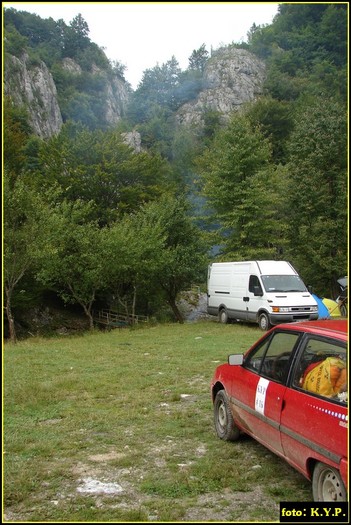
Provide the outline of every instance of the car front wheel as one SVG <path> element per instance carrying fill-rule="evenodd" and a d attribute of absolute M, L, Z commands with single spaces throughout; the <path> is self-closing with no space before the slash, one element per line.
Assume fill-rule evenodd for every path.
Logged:
<path fill-rule="evenodd" d="M 322 463 L 317 463 L 313 472 L 312 485 L 313 497 L 314 501 L 320 501 L 324 502 L 333 501 L 346 501 L 346 490 L 339 472 L 334 468 Z"/>
<path fill-rule="evenodd" d="M 229 441 L 233 441 L 237 440 L 240 434 L 240 430 L 238 428 L 235 424 L 230 408 L 228 398 L 224 390 L 220 390 L 217 394 L 215 399 L 214 406 L 214 421 L 215 427 L 218 437 L 224 440 Z"/>

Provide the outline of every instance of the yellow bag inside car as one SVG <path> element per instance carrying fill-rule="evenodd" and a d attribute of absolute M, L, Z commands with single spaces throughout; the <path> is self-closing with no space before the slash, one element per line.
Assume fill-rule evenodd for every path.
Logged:
<path fill-rule="evenodd" d="M 337 357 L 329 357 L 321 362 L 315 364 L 312 369 L 310 367 L 306 370 L 302 385 L 302 388 L 315 393 L 329 397 L 336 395 L 346 386 L 346 369 L 344 361 Z"/>

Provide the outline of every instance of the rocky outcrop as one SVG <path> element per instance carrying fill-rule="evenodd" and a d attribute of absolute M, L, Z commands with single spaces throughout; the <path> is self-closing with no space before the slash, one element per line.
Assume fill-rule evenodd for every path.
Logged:
<path fill-rule="evenodd" d="M 202 126 L 204 114 L 208 111 L 217 111 L 225 122 L 233 112 L 241 108 L 243 104 L 255 99 L 261 94 L 265 77 L 265 64 L 254 55 L 243 49 L 227 47 L 213 52 L 205 67 L 202 82 L 203 88 L 195 100 L 185 104 L 177 111 L 176 119 L 179 124 Z M 47 138 L 59 132 L 63 123 L 54 80 L 45 63 L 29 59 L 25 53 L 20 59 L 9 55 L 5 56 L 4 83 L 4 94 L 11 96 L 14 104 L 28 107 L 31 125 L 34 133 L 43 138 Z M 89 72 L 85 71 L 71 58 L 64 58 L 61 63 L 62 69 L 73 77 L 87 75 L 96 80 L 95 85 L 100 85 L 98 96 L 100 102 L 99 115 L 103 125 L 114 126 L 125 114 L 131 93 L 131 87 L 127 82 L 116 74 L 103 70 L 93 63 Z M 125 138 L 136 151 L 140 151 L 140 138 L 133 133 Z"/>
<path fill-rule="evenodd" d="M 115 76 L 111 81 L 107 81 L 104 95 L 106 98 L 106 105 L 105 118 L 106 122 L 110 125 L 114 125 L 124 116 L 128 103 L 131 91 L 126 82 Z"/>
<path fill-rule="evenodd" d="M 82 70 L 80 66 L 72 59 L 68 57 L 62 59 L 62 67 L 63 69 L 71 74 L 76 75 L 80 75 L 82 74 Z"/>
<path fill-rule="evenodd" d="M 102 86 L 101 99 L 105 101 L 103 118 L 106 124 L 114 126 L 123 116 L 128 103 L 131 91 L 129 85 L 123 80 L 117 76 L 107 76 L 106 72 L 102 70 L 94 64 L 91 65 L 91 74 L 94 76 L 99 76 L 103 81 Z M 81 68 L 75 61 L 70 58 L 64 58 L 62 62 L 63 69 L 74 75 L 80 75 L 83 73 Z"/>
<path fill-rule="evenodd" d="M 29 113 L 29 120 L 33 133 L 44 139 L 58 133 L 62 127 L 63 121 L 59 105 L 55 83 L 51 74 L 45 63 L 37 60 L 35 63 L 24 53 L 20 59 L 11 55 L 6 55 L 4 73 L 4 94 L 11 97 L 13 104 L 20 106 L 25 106 Z M 93 64 L 89 74 L 101 77 L 101 84 L 102 118 L 105 124 L 113 126 L 123 117 L 126 109 L 131 91 L 129 84 L 116 75 L 109 74 Z M 61 64 L 61 68 L 73 76 L 78 76 L 86 74 L 76 62 L 70 58 L 64 58 Z"/>
<path fill-rule="evenodd" d="M 134 131 L 123 133 L 122 132 L 122 136 L 124 140 L 125 144 L 126 144 L 132 148 L 136 152 L 134 153 L 139 153 L 142 151 L 141 140 L 141 136 L 139 132 L 135 130 L 132 130 Z"/>
<path fill-rule="evenodd" d="M 32 64 L 29 59 L 28 55 L 24 54 L 20 59 L 14 56 L 7 56 L 5 64 L 4 85 L 4 92 L 5 96 L 10 96 L 14 104 L 27 107 L 29 112 L 29 121 L 34 133 L 43 138 L 47 138 L 59 132 L 62 125 L 62 118 L 59 106 L 57 100 L 57 94 L 56 87 L 51 74 L 44 62 L 39 62 Z"/>
<path fill-rule="evenodd" d="M 214 52 L 205 66 L 203 80 L 203 89 L 199 94 L 197 99 L 182 106 L 177 113 L 177 121 L 181 124 L 188 124 L 201 125 L 204 112 L 209 110 L 219 112 L 225 121 L 231 113 L 238 110 L 244 103 L 254 100 L 261 94 L 265 77 L 265 64 L 253 54 L 243 49 L 229 47 L 220 49 Z"/>

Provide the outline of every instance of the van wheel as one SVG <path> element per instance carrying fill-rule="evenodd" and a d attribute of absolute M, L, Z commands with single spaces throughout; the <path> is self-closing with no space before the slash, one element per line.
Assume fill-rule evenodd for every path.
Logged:
<path fill-rule="evenodd" d="M 338 470 L 320 462 L 316 464 L 313 472 L 312 485 L 313 497 L 314 501 L 320 501 L 324 502 L 333 501 L 346 501 L 346 492 L 344 484 Z"/>
<path fill-rule="evenodd" d="M 224 390 L 220 390 L 217 394 L 214 403 L 214 421 L 215 427 L 218 437 L 226 441 L 234 441 L 238 439 L 240 435 L 240 431 L 235 424 L 230 408 L 228 398 Z"/>
<path fill-rule="evenodd" d="M 227 324 L 228 322 L 228 315 L 226 309 L 225 310 L 224 308 L 220 310 L 219 315 L 219 322 L 223 324 Z"/>
<path fill-rule="evenodd" d="M 270 329 L 271 328 L 271 324 L 268 315 L 265 313 L 260 313 L 258 321 L 259 327 L 261 330 L 266 331 Z"/>

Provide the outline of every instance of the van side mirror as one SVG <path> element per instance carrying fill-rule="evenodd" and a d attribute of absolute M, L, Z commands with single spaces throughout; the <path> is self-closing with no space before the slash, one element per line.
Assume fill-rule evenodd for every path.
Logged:
<path fill-rule="evenodd" d="M 263 292 L 260 286 L 254 286 L 254 296 L 263 296 Z"/>
<path fill-rule="evenodd" d="M 311 295 L 313 293 L 313 289 L 312 285 L 307 285 L 307 289 Z"/>

